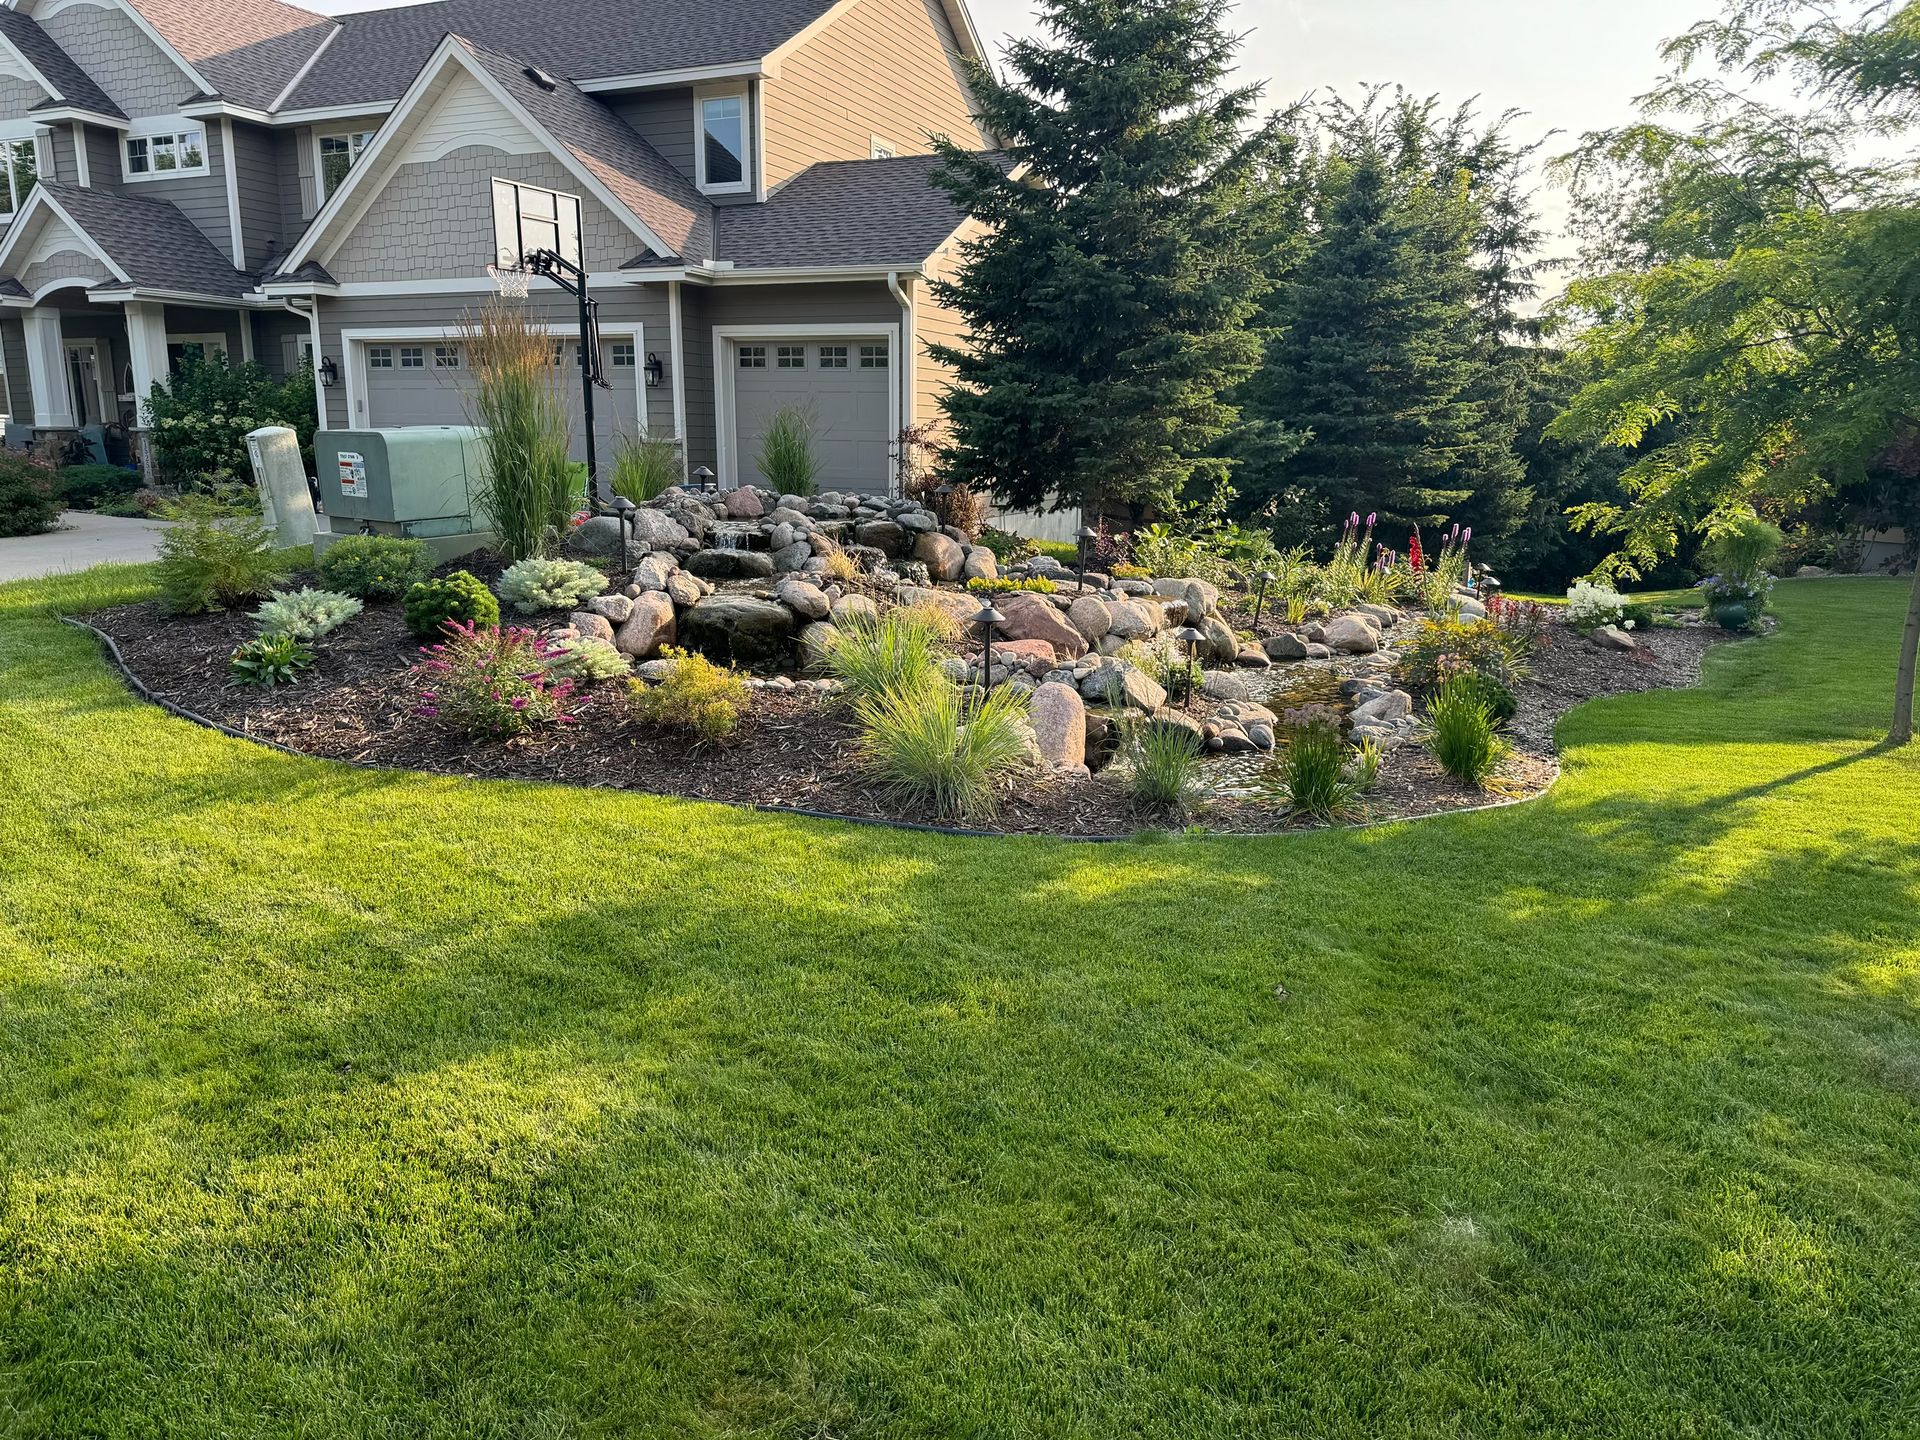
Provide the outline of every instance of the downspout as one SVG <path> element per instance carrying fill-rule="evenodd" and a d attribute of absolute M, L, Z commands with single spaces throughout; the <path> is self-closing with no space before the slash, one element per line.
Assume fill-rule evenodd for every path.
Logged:
<path fill-rule="evenodd" d="M 903 433 L 914 426 L 915 311 L 912 296 L 902 285 L 899 270 L 892 270 L 887 275 L 887 286 L 901 308 L 903 320 L 900 365 L 899 413 L 901 417 L 902 433 L 894 436 L 890 447 L 895 463 L 895 473 L 890 482 L 889 491 L 897 496 L 905 459 Z"/>
<path fill-rule="evenodd" d="M 317 295 L 310 301 L 311 309 L 303 311 L 294 299 L 282 299 L 282 306 L 287 312 L 308 319 L 312 354 L 312 379 L 316 401 L 316 430 L 328 429 L 325 391 L 320 376 L 322 357 L 322 340 Z"/>
<path fill-rule="evenodd" d="M 679 445 L 683 485 L 687 482 L 689 475 L 688 440 L 686 432 L 686 393 L 684 368 L 685 360 L 681 282 L 676 280 L 667 282 L 669 306 L 670 354 L 672 369 L 672 399 L 675 435 Z"/>

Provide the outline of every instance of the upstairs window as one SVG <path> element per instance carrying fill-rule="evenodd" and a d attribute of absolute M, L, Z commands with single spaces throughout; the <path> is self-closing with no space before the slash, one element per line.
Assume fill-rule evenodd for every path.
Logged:
<path fill-rule="evenodd" d="M 698 101 L 697 182 L 701 189 L 712 192 L 739 192 L 749 189 L 747 174 L 747 94 L 742 92 L 704 97 Z"/>
<path fill-rule="evenodd" d="M 38 158 L 36 141 L 28 139 L 0 142 L 0 168 L 5 170 L 4 183 L 0 185 L 0 205 L 5 212 L 0 218 L 10 218 L 23 206 L 37 182 Z"/>
<path fill-rule="evenodd" d="M 204 133 L 199 127 L 183 127 L 177 130 L 128 137 L 125 142 L 126 179 L 133 180 L 208 173 L 208 164 Z"/>
<path fill-rule="evenodd" d="M 323 135 L 318 138 L 320 199 L 324 202 L 337 188 L 373 138 L 373 131 L 357 131 L 340 134 Z"/>

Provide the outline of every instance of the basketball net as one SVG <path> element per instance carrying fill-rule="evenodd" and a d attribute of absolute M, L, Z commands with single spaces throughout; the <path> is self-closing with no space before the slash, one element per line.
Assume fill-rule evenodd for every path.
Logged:
<path fill-rule="evenodd" d="M 528 295 L 531 273 L 521 264 L 489 264 L 486 268 L 488 274 L 498 288 L 501 297 L 517 300 L 525 299 Z"/>

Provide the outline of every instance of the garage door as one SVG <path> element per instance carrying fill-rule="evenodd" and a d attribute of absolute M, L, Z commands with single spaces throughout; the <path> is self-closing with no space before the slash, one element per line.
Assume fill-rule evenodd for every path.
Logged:
<path fill-rule="evenodd" d="M 889 347 L 887 340 L 851 338 L 797 341 L 738 341 L 733 348 L 736 474 L 745 481 L 765 483 L 758 464 L 762 438 L 775 414 L 789 406 L 798 406 L 812 418 L 816 453 L 823 465 L 817 482 L 821 488 L 884 492 L 890 487 L 890 399 L 892 388 Z"/>
<path fill-rule="evenodd" d="M 465 400 L 470 374 L 464 349 L 456 342 L 416 341 L 371 342 L 363 345 L 366 386 L 367 425 L 373 428 L 471 424 Z M 637 348 L 632 340 L 602 340 L 602 370 L 611 388 L 595 391 L 596 424 L 603 458 L 609 458 L 614 436 L 638 433 Z M 578 341 L 556 342 L 560 386 L 567 401 L 574 459 L 585 459 L 578 373 Z"/>

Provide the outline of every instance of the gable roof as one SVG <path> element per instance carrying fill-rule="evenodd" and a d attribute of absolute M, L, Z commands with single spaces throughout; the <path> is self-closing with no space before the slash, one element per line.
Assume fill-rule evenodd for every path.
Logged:
<path fill-rule="evenodd" d="M 447 32 L 468 36 L 475 44 L 573 80 L 749 64 L 768 54 L 831 10 L 836 0 L 743 0 L 717 5 L 707 0 L 433 0 L 429 3 L 338 15 L 340 35 L 282 104 L 289 109 L 389 103 L 402 93 Z"/>
<path fill-rule="evenodd" d="M 742 268 L 912 267 L 924 263 L 968 218 L 948 195 L 929 182 L 939 156 L 915 155 L 881 159 L 819 162 L 792 178 L 762 204 L 727 207 L 716 211 L 717 257 Z"/>
<path fill-rule="evenodd" d="M 251 108 L 269 109 L 338 26 L 334 20 L 277 0 L 128 0 L 151 27 L 225 99 Z"/>
<path fill-rule="evenodd" d="M 97 112 L 110 118 L 123 119 L 125 114 L 44 30 L 34 18 L 8 6 L 0 6 L 0 36 L 58 94 L 34 109 L 66 105 Z"/>
<path fill-rule="evenodd" d="M 318 213 L 282 264 L 290 270 L 325 257 L 392 176 L 419 126 L 459 71 L 471 75 L 633 232 L 640 244 L 658 258 L 696 250 L 704 260 L 712 245 L 712 208 L 664 158 L 620 120 L 569 82 L 538 83 L 519 60 L 485 50 L 460 35 L 448 34 L 412 81 L 370 146 Z"/>
<path fill-rule="evenodd" d="M 49 207 L 83 233 L 132 287 L 238 300 L 252 289 L 252 278 L 237 269 L 176 206 L 166 201 L 42 180 L 0 247 L 0 263 L 10 258 L 15 234 L 25 235 L 35 205 Z"/>

